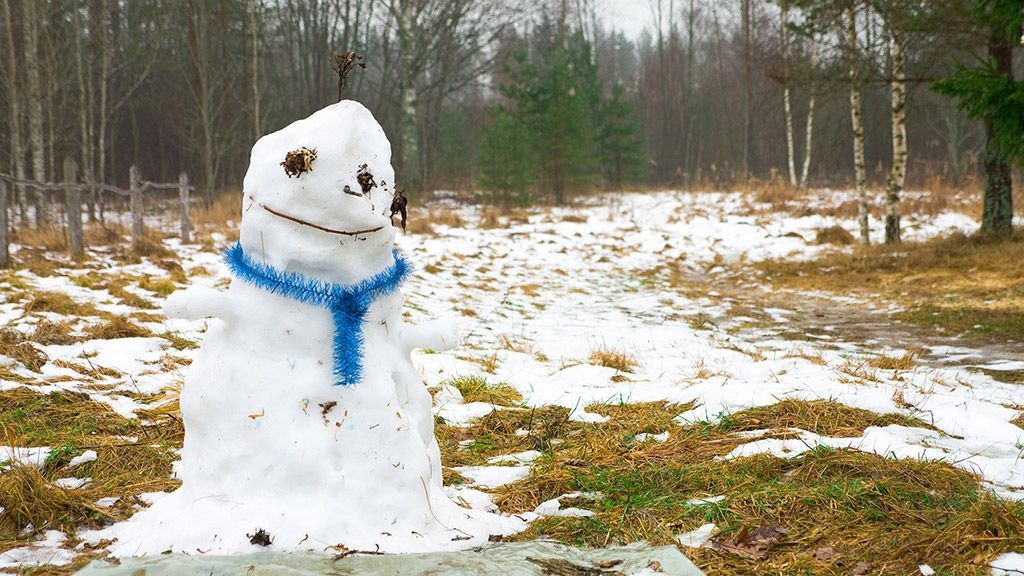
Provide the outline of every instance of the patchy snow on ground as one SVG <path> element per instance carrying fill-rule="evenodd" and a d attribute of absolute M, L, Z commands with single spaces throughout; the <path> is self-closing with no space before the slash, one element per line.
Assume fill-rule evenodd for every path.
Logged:
<path fill-rule="evenodd" d="M 736 317 L 709 329 L 688 323 L 695 315 L 729 316 L 729 305 L 713 288 L 702 294 L 669 287 L 670 275 L 705 275 L 720 266 L 774 258 L 807 259 L 836 248 L 813 243 L 817 230 L 838 225 L 853 233 L 858 228 L 852 219 L 758 211 L 739 193 L 664 193 L 601 196 L 577 207 L 534 211 L 525 219 L 501 217 L 501 227 L 480 227 L 481 208 L 454 207 L 466 226 L 433 225 L 436 235 L 402 235 L 396 242 L 418 270 L 405 287 L 407 316 L 414 322 L 445 316 L 459 317 L 463 345 L 449 352 L 416 351 L 413 359 L 425 383 L 436 391 L 434 412 L 450 424 L 466 424 L 500 407 L 481 402 L 467 403 L 447 381 L 458 376 L 478 376 L 516 388 L 527 406 L 559 405 L 568 408 L 576 421 L 600 422 L 605 418 L 586 409 L 593 404 L 662 401 L 695 404 L 678 422 L 713 421 L 738 410 L 775 403 L 783 399 L 826 399 L 880 413 L 901 413 L 930 423 L 938 431 L 894 426 L 869 428 L 858 438 L 828 438 L 801 430 L 791 439 L 759 438 L 754 434 L 728 458 L 766 452 L 791 457 L 816 446 L 852 447 L 890 457 L 939 459 L 979 474 L 994 491 L 1008 498 L 1024 499 L 1024 431 L 1010 423 L 1024 403 L 1024 387 L 1000 382 L 968 366 L 1002 370 L 1019 370 L 1020 359 L 992 358 L 966 347 L 947 346 L 943 365 L 925 363 L 909 371 L 875 370 L 871 378 L 854 377 L 842 367 L 877 356 L 876 346 L 825 334 L 797 340 L 774 337 Z M 130 418 L 147 405 L 143 396 L 175 389 L 195 351 L 174 349 L 164 333 L 200 342 L 209 321 L 164 320 L 146 324 L 155 336 L 42 347 L 49 359 L 39 375 L 14 364 L 10 370 L 31 382 L 0 381 L 0 390 L 27 385 L 38 391 L 79 390 Z M 482 491 L 526 477 L 535 454 L 523 453 L 491 460 L 492 466 L 458 468 L 474 487 L 445 488 L 473 508 L 493 510 L 493 501 Z M 128 313 L 104 291 L 87 289 L 71 281 L 71 272 L 43 278 L 22 270 L 17 279 L 33 287 L 60 292 L 116 313 Z M 186 271 L 202 268 L 206 273 L 189 277 L 192 283 L 222 288 L 229 275 L 219 256 L 188 244 L 174 247 Z M 974 229 L 975 223 L 964 214 L 950 213 L 934 217 L 904 216 L 906 239 L 921 239 Z M 589 356 L 598 347 L 622 351 L 637 359 L 631 374 L 591 364 Z M 47 447 L 0 448 L 0 460 L 42 463 L 49 452 Z M 12 329 L 31 333 L 34 319 L 22 316 L 15 305 L 0 304 L 0 314 Z M 713 524 L 679 537 L 681 545 L 699 546 L 712 536 Z M 145 261 L 116 269 L 127 275 L 166 274 Z M 777 306 L 763 311 L 778 325 L 789 324 L 795 312 Z M 111 369 L 89 377 L 56 364 L 79 363 Z M 846 305 L 865 305 L 854 299 L 815 294 Z M 566 512 L 557 500 L 536 514 Z M 1021 559 L 1005 554 L 999 562 L 1023 564 Z M 493 372 L 487 372 L 478 360 L 492 358 Z M 145 290 L 139 294 L 156 304 L 161 300 Z M 872 234 L 881 235 L 881 223 L 873 222 Z M 636 441 L 661 441 L 653 433 Z M 960 357 L 971 365 L 949 364 Z M 425 209 L 411 217 L 428 217 Z"/>

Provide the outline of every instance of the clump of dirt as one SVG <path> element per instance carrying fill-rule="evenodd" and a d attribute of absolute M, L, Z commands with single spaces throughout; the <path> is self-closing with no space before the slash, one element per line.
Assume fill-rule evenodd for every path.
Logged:
<path fill-rule="evenodd" d="M 250 540 L 250 544 L 257 545 L 264 547 L 269 546 L 273 543 L 273 539 L 268 532 L 261 528 L 258 528 L 254 534 L 245 534 Z"/>
<path fill-rule="evenodd" d="M 293 176 L 297 177 L 303 173 L 312 171 L 312 164 L 317 156 L 316 148 L 312 149 L 301 147 L 299 149 L 291 151 L 287 153 L 284 161 L 279 164 L 283 167 L 289 178 Z"/>

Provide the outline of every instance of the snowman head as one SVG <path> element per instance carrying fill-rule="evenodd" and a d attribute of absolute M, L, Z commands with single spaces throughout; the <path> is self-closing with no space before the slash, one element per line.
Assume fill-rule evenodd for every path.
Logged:
<path fill-rule="evenodd" d="M 345 100 L 327 107 L 274 133 L 262 137 L 252 149 L 249 167 L 244 180 L 240 241 L 245 252 L 254 260 L 281 270 L 333 282 L 353 284 L 391 265 L 394 235 L 390 209 L 394 193 L 394 171 L 390 163 L 391 149 L 383 130 L 367 109 L 359 103 Z"/>

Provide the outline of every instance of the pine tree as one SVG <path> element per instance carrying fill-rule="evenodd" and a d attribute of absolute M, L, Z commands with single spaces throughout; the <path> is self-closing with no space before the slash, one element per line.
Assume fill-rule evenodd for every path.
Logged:
<path fill-rule="evenodd" d="M 1015 80 L 1013 74 L 1013 45 L 1020 36 L 1024 17 L 1019 0 L 979 0 L 971 2 L 971 23 L 988 35 L 987 49 L 988 57 L 983 65 L 971 68 L 961 64 L 952 75 L 936 83 L 934 89 L 958 100 L 959 107 L 971 117 L 983 120 L 986 132 L 986 145 L 984 155 L 985 186 L 983 215 L 981 229 L 983 233 L 1008 234 L 1012 233 L 1012 163 L 1024 164 L 1024 82 Z"/>
<path fill-rule="evenodd" d="M 601 122 L 599 144 L 601 154 L 602 170 L 605 181 L 614 188 L 626 182 L 639 178 L 643 170 L 643 144 L 638 135 L 639 125 L 634 116 L 633 106 L 625 99 L 625 89 L 620 83 L 613 87 L 610 98 L 602 104 L 599 117 Z"/>

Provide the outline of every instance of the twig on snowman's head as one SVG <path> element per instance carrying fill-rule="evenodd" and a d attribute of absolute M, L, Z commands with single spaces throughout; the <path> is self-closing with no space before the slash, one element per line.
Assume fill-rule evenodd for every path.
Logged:
<path fill-rule="evenodd" d="M 407 217 L 407 210 L 408 200 L 404 194 L 404 190 L 396 190 L 390 209 L 392 218 L 397 214 L 401 214 L 401 224 L 403 231 L 406 229 Z"/>
<path fill-rule="evenodd" d="M 363 55 L 357 53 L 353 51 L 347 51 L 347 52 L 336 54 L 332 59 L 333 68 L 338 78 L 337 82 L 338 92 L 338 101 L 342 100 L 342 92 L 347 83 L 347 76 L 357 65 L 365 69 L 366 67 Z"/>

